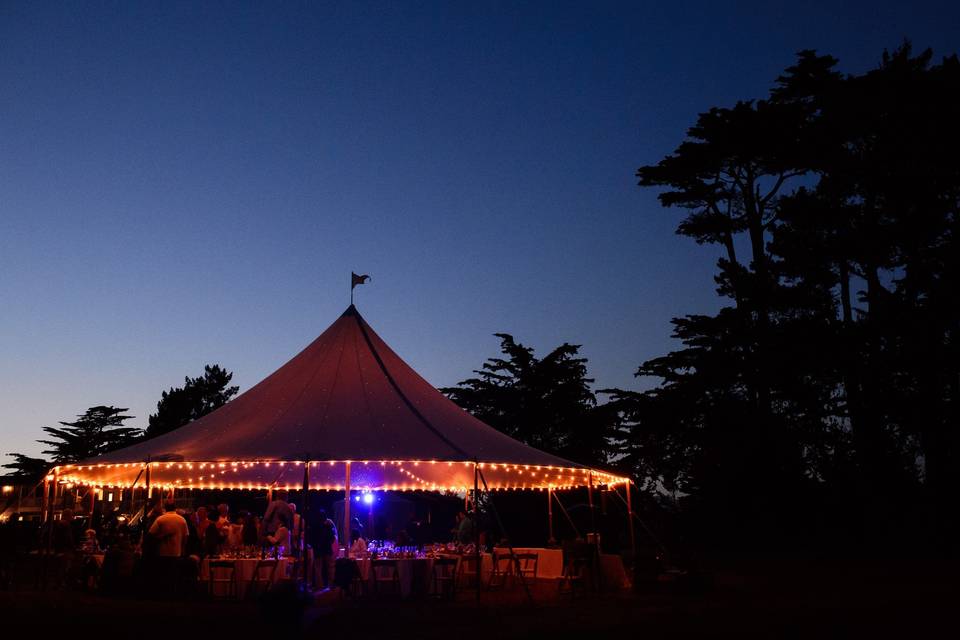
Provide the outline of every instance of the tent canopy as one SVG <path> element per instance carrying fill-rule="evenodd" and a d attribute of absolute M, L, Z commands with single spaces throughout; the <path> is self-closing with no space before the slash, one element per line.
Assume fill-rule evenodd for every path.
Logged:
<path fill-rule="evenodd" d="M 389 348 L 351 305 L 327 330 L 291 360 L 255 386 L 217 410 L 174 431 L 92 459 L 56 469 L 61 482 L 124 487 L 145 483 L 147 466 L 154 486 L 194 488 L 230 488 L 301 487 L 307 463 L 311 489 L 342 489 L 348 466 L 352 475 L 351 485 L 358 489 L 405 489 L 458 490 L 473 486 L 474 463 L 478 464 L 491 488 L 559 488 L 592 483 L 615 484 L 626 480 L 559 458 L 512 439 L 468 414 L 427 382 Z"/>

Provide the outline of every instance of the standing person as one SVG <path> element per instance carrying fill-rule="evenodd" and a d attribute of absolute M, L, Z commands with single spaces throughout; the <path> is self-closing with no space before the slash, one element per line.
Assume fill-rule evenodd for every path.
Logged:
<path fill-rule="evenodd" d="M 287 491 L 275 491 L 274 498 L 268 506 L 261 524 L 261 537 L 264 537 L 275 534 L 278 528 L 282 525 L 289 530 L 293 525 L 293 511 L 287 501 Z"/>
<path fill-rule="evenodd" d="M 231 525 L 229 514 L 229 505 L 222 503 L 217 506 L 217 513 L 216 526 L 221 545 L 227 544 Z"/>
<path fill-rule="evenodd" d="M 292 528 L 290 532 L 291 539 L 290 542 L 293 553 L 298 558 L 302 540 L 302 518 L 296 511 L 296 504 L 291 502 L 289 505 L 292 515 Z"/>
<path fill-rule="evenodd" d="M 155 520 L 148 531 L 150 537 L 156 541 L 156 572 L 154 586 L 160 595 L 173 595 L 176 591 L 182 568 L 181 558 L 185 556 L 189 534 L 187 522 L 184 517 L 176 513 L 176 505 L 172 500 L 164 504 L 164 513 Z"/>
<path fill-rule="evenodd" d="M 157 556 L 164 558 L 178 558 L 185 555 L 187 541 L 189 533 L 186 521 L 181 515 L 177 514 L 175 505 L 172 501 L 166 503 L 164 507 L 165 512 L 154 521 L 149 530 L 149 534 L 157 540 Z"/>
<path fill-rule="evenodd" d="M 324 509 L 318 509 L 315 513 L 315 524 L 308 527 L 307 531 L 314 551 L 314 582 L 325 588 L 331 584 L 335 560 L 334 548 L 338 546 L 338 538 L 336 526 L 328 517 Z"/>

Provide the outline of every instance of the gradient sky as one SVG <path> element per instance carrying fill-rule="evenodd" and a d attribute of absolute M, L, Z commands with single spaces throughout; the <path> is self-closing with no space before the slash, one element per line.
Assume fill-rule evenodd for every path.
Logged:
<path fill-rule="evenodd" d="M 680 212 L 660 209 L 654 193 L 636 187 L 635 169 L 672 151 L 700 110 L 762 95 L 799 49 L 812 48 L 840 57 L 843 71 L 859 72 L 875 66 L 883 50 L 908 38 L 940 55 L 960 50 L 960 4 L 911 2 L 613 3 L 593 2 L 277 3 L 0 2 L 0 452 L 39 453 L 40 429 L 101 403 L 129 407 L 141 427 L 164 390 L 216 361 L 233 371 L 244 391 L 303 348 L 348 306 L 350 269 L 373 275 L 373 283 L 357 289 L 357 306 L 382 337 L 429 381 L 439 386 L 461 381 L 499 348 L 492 332 L 508 332 L 542 352 L 565 341 L 581 344 L 598 386 L 637 387 L 633 374 L 640 362 L 671 349 L 670 317 L 715 309 L 714 250 L 673 235 Z"/>

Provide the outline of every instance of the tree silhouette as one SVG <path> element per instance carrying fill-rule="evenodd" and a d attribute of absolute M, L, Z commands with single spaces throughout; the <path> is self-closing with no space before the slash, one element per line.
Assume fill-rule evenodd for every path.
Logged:
<path fill-rule="evenodd" d="M 217 365 L 205 365 L 203 376 L 195 378 L 185 377 L 184 386 L 165 391 L 157 405 L 157 412 L 149 416 L 149 422 L 144 436 L 151 438 L 176 429 L 211 412 L 227 403 L 240 389 L 236 386 L 228 386 L 234 375 Z"/>
<path fill-rule="evenodd" d="M 9 453 L 8 455 L 14 458 L 13 462 L 3 464 L 2 467 L 9 469 L 13 471 L 12 476 L 26 483 L 35 482 L 39 480 L 47 471 L 52 465 L 48 460 L 41 458 L 35 458 L 19 453 Z"/>
<path fill-rule="evenodd" d="M 603 405 L 599 405 L 589 385 L 594 381 L 587 377 L 586 359 L 579 357 L 579 346 L 564 343 L 542 358 L 535 357 L 533 350 L 515 341 L 511 335 L 500 333 L 502 358 L 491 358 L 475 371 L 478 376 L 460 382 L 457 386 L 439 390 L 476 417 L 510 436 L 535 447 L 578 462 L 606 464 L 618 414 Z"/>
<path fill-rule="evenodd" d="M 682 348 L 642 364 L 636 374 L 660 379 L 661 385 L 644 392 L 615 391 L 611 404 L 622 415 L 620 461 L 648 480 L 648 486 L 679 491 L 705 516 L 733 531 L 757 530 L 757 519 L 788 529 L 813 520 L 852 524 L 862 533 L 891 529 L 898 520 L 905 530 L 918 518 L 936 522 L 944 540 L 957 526 L 950 499 L 959 487 L 957 335 L 960 323 L 954 298 L 958 283 L 957 213 L 960 208 L 960 119 L 956 118 L 960 73 L 956 55 L 934 65 L 929 51 L 915 55 L 908 44 L 884 56 L 878 68 L 861 75 L 839 74 L 836 59 L 805 50 L 781 76 L 767 98 L 703 113 L 673 154 L 638 171 L 639 185 L 660 188 L 663 205 L 688 209 L 677 230 L 699 243 L 716 243 L 725 249 L 716 274 L 718 293 L 730 302 L 716 314 L 674 318 L 674 334 Z M 749 248 L 749 260 L 737 254 L 742 245 Z"/>
<path fill-rule="evenodd" d="M 55 439 L 37 441 L 50 447 L 41 453 L 52 455 L 52 462 L 56 464 L 74 463 L 132 444 L 141 434 L 139 429 L 123 426 L 124 422 L 132 417 L 123 413 L 129 409 L 110 406 L 95 406 L 90 408 L 74 422 L 60 422 L 61 428 L 53 427 L 43 427 L 43 431 Z"/>

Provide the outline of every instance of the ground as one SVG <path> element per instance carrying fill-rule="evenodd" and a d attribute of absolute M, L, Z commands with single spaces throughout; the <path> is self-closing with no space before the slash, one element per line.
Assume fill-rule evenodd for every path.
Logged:
<path fill-rule="evenodd" d="M 956 599 L 955 564 L 929 562 L 912 564 L 862 563 L 845 565 L 815 564 L 757 572 L 717 572 L 713 587 L 701 593 L 622 593 L 563 599 L 542 586 L 531 606 L 518 590 L 514 595 L 486 594 L 479 604 L 467 593 L 456 602 L 348 603 L 329 597 L 310 607 L 297 627 L 293 614 L 267 618 L 256 604 L 202 601 L 173 602 L 104 597 L 76 592 L 0 592 L 0 604 L 7 631 L 16 626 L 41 637 L 64 634 L 74 637 L 145 638 L 170 636 L 178 629 L 190 634 L 242 637 L 322 638 L 330 633 L 347 634 L 353 638 L 422 638 L 506 640 L 510 638 L 613 637 L 659 638 L 736 636 L 741 637 L 927 637 L 952 636 L 948 624 L 956 624 L 952 612 Z"/>

